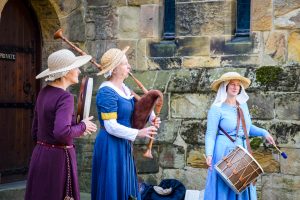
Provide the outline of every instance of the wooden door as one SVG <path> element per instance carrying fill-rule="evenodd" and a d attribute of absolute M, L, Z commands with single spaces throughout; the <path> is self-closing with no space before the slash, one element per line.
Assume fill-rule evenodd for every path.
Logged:
<path fill-rule="evenodd" d="M 27 0 L 8 0 L 1 14 L 0 23 L 0 165 L 1 183 L 24 179 L 28 170 L 29 162 L 33 147 L 34 146 L 31 135 L 31 128 L 34 104 L 39 87 L 39 83 L 35 78 L 41 63 L 41 53 L 40 28 L 32 9 Z"/>

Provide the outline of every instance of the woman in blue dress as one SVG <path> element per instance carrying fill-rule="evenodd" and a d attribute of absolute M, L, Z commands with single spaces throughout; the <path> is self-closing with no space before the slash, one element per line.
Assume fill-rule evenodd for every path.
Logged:
<path fill-rule="evenodd" d="M 131 68 L 125 54 L 128 48 L 122 50 L 115 48 L 111 48 L 101 58 L 102 69 L 97 75 L 103 75 L 108 80 L 101 84 L 96 97 L 97 110 L 101 128 L 96 138 L 94 148 L 92 172 L 92 185 L 91 192 L 92 200 L 121 200 L 136 199 L 140 200 L 140 195 L 138 189 L 137 175 L 133 155 L 132 144 L 137 137 L 142 138 L 152 138 L 151 134 L 157 134 L 157 127 L 159 127 L 160 119 L 155 117 L 153 112 L 149 119 L 152 123 L 152 126 L 139 130 L 131 128 L 131 120 L 134 108 L 134 99 L 129 89 L 123 82 L 128 76 Z"/>
<path fill-rule="evenodd" d="M 241 124 L 237 129 L 237 106 L 240 106 L 243 112 L 248 135 L 253 136 L 263 136 L 270 143 L 275 144 L 272 136 L 267 131 L 252 124 L 247 103 L 246 103 L 249 97 L 245 91 L 249 86 L 251 82 L 248 78 L 246 78 L 235 72 L 229 72 L 224 74 L 218 79 L 211 84 L 212 90 L 217 91 L 217 96 L 208 113 L 207 122 L 207 128 L 205 138 L 205 144 L 206 162 L 209 167 L 208 172 L 205 189 L 204 200 L 257 200 L 256 188 L 252 183 L 245 191 L 238 195 L 227 185 L 217 173 L 213 166 L 221 159 L 231 151 L 238 145 L 240 145 L 246 149 L 247 149 L 244 133 L 244 131 Z M 229 134 L 234 139 L 236 139 L 234 143 L 218 128 L 219 126 Z"/>

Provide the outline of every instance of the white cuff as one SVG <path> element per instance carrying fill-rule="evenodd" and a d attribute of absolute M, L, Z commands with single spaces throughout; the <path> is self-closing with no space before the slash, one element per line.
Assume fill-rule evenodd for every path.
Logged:
<path fill-rule="evenodd" d="M 120 124 L 115 120 L 117 119 L 111 119 L 109 120 L 104 120 L 104 126 L 108 133 L 117 137 L 125 139 L 132 141 L 134 141 L 135 140 L 138 133 L 138 129 L 130 128 Z"/>

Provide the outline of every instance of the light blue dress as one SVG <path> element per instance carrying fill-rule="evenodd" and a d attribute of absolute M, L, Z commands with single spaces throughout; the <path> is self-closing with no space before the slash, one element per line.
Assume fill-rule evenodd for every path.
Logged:
<path fill-rule="evenodd" d="M 133 158 L 133 154 L 131 141 L 111 135 L 103 128 L 101 128 L 96 138 L 94 148 L 92 172 L 92 200 L 128 200 L 130 196 L 134 197 L 139 200 L 140 200 L 140 195 L 138 191 L 138 185 L 135 164 Z M 104 121 L 102 120 L 116 119 L 118 123 L 127 127 L 131 127 L 131 119 L 134 108 L 134 98 L 128 99 L 124 98 L 117 93 L 113 88 L 105 86 L 99 89 L 96 98 L 96 100 L 98 115 L 101 127 L 104 127 Z"/>
<path fill-rule="evenodd" d="M 208 112 L 207 123 L 207 129 L 205 137 L 205 148 L 206 156 L 211 155 L 212 157 L 212 170 L 208 170 L 208 172 L 205 189 L 204 200 L 257 200 L 256 188 L 251 184 L 245 191 L 238 195 L 227 185 L 217 173 L 213 166 L 221 159 L 226 155 L 232 151 L 237 145 L 241 145 L 247 150 L 246 141 L 242 136 L 244 136 L 241 121 L 238 133 L 239 137 L 237 139 L 234 143 L 230 141 L 226 135 L 224 135 L 222 131 L 218 130 L 219 125 L 230 135 L 235 139 L 237 123 L 237 108 L 228 104 L 224 103 L 219 107 L 213 104 Z M 265 136 L 269 133 L 266 130 L 259 128 L 252 124 L 250 115 L 248 107 L 246 103 L 240 105 L 243 111 L 248 135 L 253 136 Z"/>

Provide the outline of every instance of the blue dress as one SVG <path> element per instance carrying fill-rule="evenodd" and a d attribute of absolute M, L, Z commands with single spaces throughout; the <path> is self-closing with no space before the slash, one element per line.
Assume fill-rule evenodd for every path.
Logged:
<path fill-rule="evenodd" d="M 116 137 L 108 133 L 104 128 L 104 121 L 102 120 L 116 119 L 118 123 L 127 127 L 131 127 L 131 119 L 134 108 L 134 98 L 128 99 L 121 96 L 113 89 L 110 87 L 106 86 L 99 89 L 96 97 L 96 101 L 98 114 L 98 118 L 100 122 L 101 128 L 96 138 L 94 147 L 92 173 L 92 184 L 91 193 L 92 200 L 128 200 L 130 196 L 134 197 L 140 200 L 140 195 L 138 191 L 138 185 L 135 164 L 133 158 L 132 143 L 128 140 Z"/>
<path fill-rule="evenodd" d="M 229 140 L 227 136 L 222 133 L 218 128 L 219 125 L 230 135 L 235 139 L 237 123 L 237 108 L 233 106 L 223 103 L 220 107 L 213 105 L 210 109 L 208 113 L 207 122 L 207 129 L 205 137 L 205 147 L 206 155 L 212 155 L 212 170 L 208 170 L 208 172 L 205 189 L 204 200 L 257 200 L 256 188 L 251 184 L 245 191 L 238 195 L 227 185 L 217 173 L 213 166 L 221 159 L 226 155 L 230 153 L 234 148 L 235 150 L 236 145 L 240 145 L 247 149 L 246 140 L 242 137 L 244 134 L 241 123 L 238 131 L 238 135 L 237 139 L 234 143 Z M 243 111 L 248 135 L 253 136 L 265 136 L 269 133 L 266 130 L 259 128 L 252 124 L 250 116 L 248 107 L 246 103 L 240 105 Z"/>

